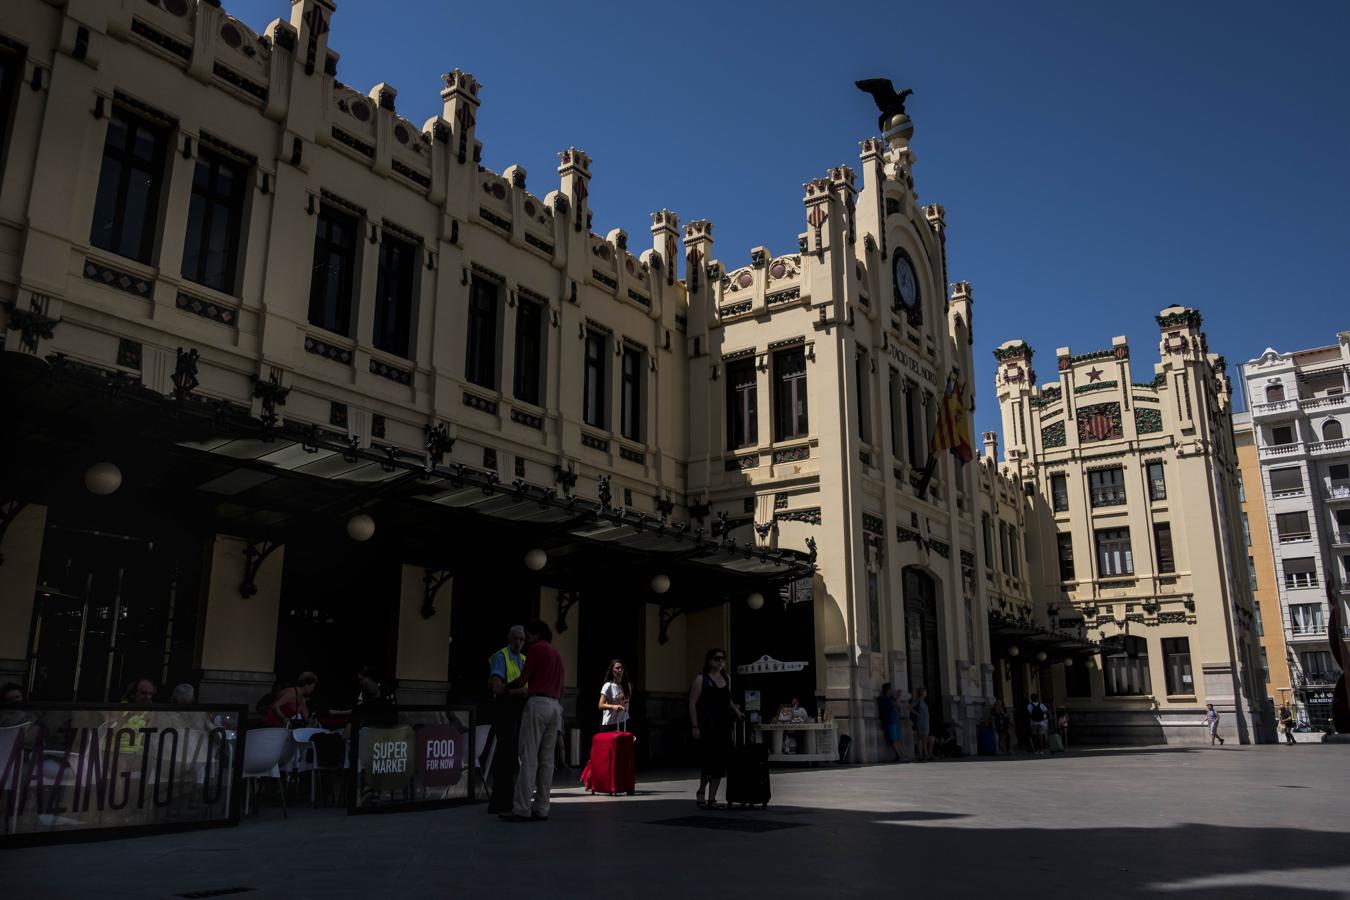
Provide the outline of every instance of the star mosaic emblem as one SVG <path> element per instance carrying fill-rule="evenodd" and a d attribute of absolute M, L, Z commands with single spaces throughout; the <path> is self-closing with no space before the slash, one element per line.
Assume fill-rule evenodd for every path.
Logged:
<path fill-rule="evenodd" d="M 1091 382 L 1097 382 L 1101 380 L 1101 376 L 1104 374 L 1102 370 L 1095 368 L 1087 372 L 1088 377 Z"/>

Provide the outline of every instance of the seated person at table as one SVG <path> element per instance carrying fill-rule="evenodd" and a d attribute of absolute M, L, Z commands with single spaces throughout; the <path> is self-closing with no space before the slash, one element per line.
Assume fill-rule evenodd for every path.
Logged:
<path fill-rule="evenodd" d="M 776 717 L 776 721 L 782 723 L 789 723 L 792 719 L 792 707 L 788 704 L 781 704 Z"/>
<path fill-rule="evenodd" d="M 302 726 L 312 718 L 308 706 L 308 699 L 314 692 L 318 683 L 318 677 L 312 672 L 303 672 L 293 686 L 285 688 L 275 694 L 264 716 L 265 722 L 275 727 Z"/>
<path fill-rule="evenodd" d="M 809 715 L 801 705 L 799 698 L 793 698 L 791 706 L 791 719 L 795 722 L 804 722 L 809 721 Z"/>

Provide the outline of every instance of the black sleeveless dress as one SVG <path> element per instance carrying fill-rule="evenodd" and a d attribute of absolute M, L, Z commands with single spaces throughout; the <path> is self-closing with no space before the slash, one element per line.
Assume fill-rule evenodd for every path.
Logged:
<path fill-rule="evenodd" d="M 718 686 L 705 672 L 702 676 L 702 687 L 696 707 L 700 737 L 701 778 L 708 779 L 725 777 L 732 746 L 732 717 L 729 682 L 724 676 L 724 686 Z"/>

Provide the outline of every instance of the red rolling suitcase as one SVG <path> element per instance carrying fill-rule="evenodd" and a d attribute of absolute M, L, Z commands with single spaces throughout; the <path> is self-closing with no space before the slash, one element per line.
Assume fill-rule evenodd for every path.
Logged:
<path fill-rule="evenodd" d="M 631 795 L 635 793 L 635 736 L 627 731 L 597 733 L 593 738 L 590 757 L 581 775 L 582 784 L 592 793 L 604 793 L 612 795 L 623 793 Z"/>

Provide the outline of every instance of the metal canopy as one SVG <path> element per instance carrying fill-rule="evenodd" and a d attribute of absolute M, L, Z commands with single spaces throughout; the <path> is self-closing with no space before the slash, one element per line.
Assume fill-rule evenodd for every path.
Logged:
<path fill-rule="evenodd" d="M 1024 618 L 1015 618 L 991 611 L 988 616 L 991 642 L 1007 644 L 1018 643 L 1034 650 L 1044 650 L 1051 660 L 1097 653 L 1100 649 L 1097 643 L 1075 633 L 1041 626 Z"/>
<path fill-rule="evenodd" d="M 27 367 L 28 384 L 19 392 L 34 425 L 25 436 L 35 442 L 80 441 L 82 428 L 100 432 L 117 422 L 120 442 L 158 475 L 166 489 L 188 488 L 210 506 L 223 527 L 253 539 L 279 538 L 288 527 L 321 516 L 341 518 L 376 505 L 395 504 L 398 519 L 432 534 L 445 532 L 444 515 L 467 516 L 489 528 L 529 528 L 528 539 L 548 548 L 551 557 L 578 556 L 580 567 L 590 558 L 588 552 L 611 548 L 633 557 L 634 563 L 687 564 L 716 579 L 767 588 L 813 574 L 816 554 L 756 547 L 752 537 L 740 542 L 726 534 L 714 536 L 699 522 L 679 522 L 610 504 L 607 480 L 600 485 L 596 500 L 561 494 L 553 487 L 517 480 L 503 484 L 496 472 L 440 462 L 430 445 L 424 455 L 392 446 L 357 447 L 353 440 L 315 425 L 282 424 L 265 402 L 261 419 L 249 409 L 223 400 L 209 400 L 187 393 L 171 400 L 130 380 L 129 376 L 55 356 L 44 365 Z M 63 412 L 78 409 L 85 419 L 64 436 L 48 432 Z M 154 445 L 171 451 L 147 460 Z"/>

